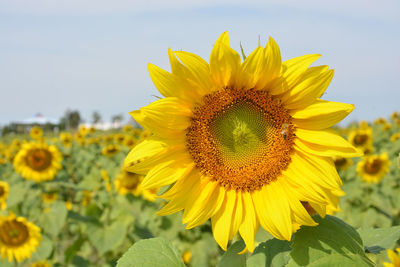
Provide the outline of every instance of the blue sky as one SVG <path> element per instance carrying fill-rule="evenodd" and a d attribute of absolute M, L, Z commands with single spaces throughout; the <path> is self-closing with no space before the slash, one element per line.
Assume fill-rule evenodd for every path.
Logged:
<path fill-rule="evenodd" d="M 235 1 L 162 1 L 56 1 L 44 0 L 30 1 L 20 0 L 0 1 L 0 124 L 31 117 L 38 111 L 51 118 L 60 118 L 67 108 L 80 110 L 86 120 L 90 122 L 92 111 L 99 111 L 106 121 L 114 114 L 123 114 L 127 120 L 129 112 L 153 101 L 158 94 L 148 75 L 147 66 L 149 62 L 169 70 L 167 49 L 191 51 L 208 60 L 213 43 L 223 31 L 229 30 L 232 47 L 238 50 L 240 41 L 248 55 L 257 45 L 259 36 L 264 45 L 270 34 L 278 43 L 284 59 L 311 53 L 320 53 L 324 55 L 315 63 L 328 65 L 335 69 L 335 76 L 325 95 L 324 99 L 356 104 L 356 109 L 347 120 L 364 119 L 372 120 L 381 116 L 387 116 L 395 110 L 399 110 L 400 88 L 399 74 L 400 68 L 400 19 L 397 14 L 400 9 L 399 1 L 382 1 L 374 3 L 363 1 L 301 1 L 251 1 L 250 5 Z"/>

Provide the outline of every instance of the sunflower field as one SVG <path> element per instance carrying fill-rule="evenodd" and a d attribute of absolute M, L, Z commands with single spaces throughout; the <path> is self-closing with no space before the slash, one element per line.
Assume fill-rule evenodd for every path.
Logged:
<path fill-rule="evenodd" d="M 154 84 L 164 97 L 130 114 L 143 128 L 126 125 L 122 129 L 105 131 L 85 127 L 61 133 L 45 132 L 38 126 L 32 127 L 27 135 L 4 135 L 0 140 L 0 266 L 100 266 L 135 267 L 216 266 L 220 267 L 297 266 L 400 266 L 400 114 L 395 112 L 388 118 L 381 118 L 373 122 L 355 122 L 345 127 L 336 125 L 354 109 L 353 105 L 327 101 L 321 99 L 333 76 L 333 71 L 326 66 L 309 67 L 320 55 L 309 55 L 282 62 L 278 46 L 272 37 L 265 48 L 259 47 L 247 57 L 242 52 L 243 64 L 238 53 L 229 47 L 228 34 L 223 33 L 212 50 L 209 64 L 194 54 L 169 50 L 172 74 L 150 64 L 149 71 Z"/>

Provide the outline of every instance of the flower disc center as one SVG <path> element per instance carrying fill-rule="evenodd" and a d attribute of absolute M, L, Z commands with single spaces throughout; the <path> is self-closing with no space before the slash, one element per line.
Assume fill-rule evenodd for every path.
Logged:
<path fill-rule="evenodd" d="M 30 151 L 27 156 L 27 165 L 33 169 L 37 171 L 41 171 L 48 168 L 51 164 L 52 156 L 50 152 L 44 149 L 35 149 L 31 151 Z"/>
<path fill-rule="evenodd" d="M 289 164 L 291 160 L 295 135 L 291 117 L 288 112 L 280 102 L 274 99 L 265 91 L 225 88 L 203 97 L 203 105 L 195 107 L 191 123 L 187 130 L 187 148 L 197 167 L 202 173 L 226 188 L 244 191 L 251 191 L 259 189 L 264 185 L 274 181 Z"/>
<path fill-rule="evenodd" d="M 11 220 L 13 221 L 7 221 L 3 223 L 0 227 L 0 240 L 5 244 L 11 246 L 19 246 L 25 243 L 26 241 L 29 237 L 29 232 L 27 226 L 24 224 L 15 220 Z"/>

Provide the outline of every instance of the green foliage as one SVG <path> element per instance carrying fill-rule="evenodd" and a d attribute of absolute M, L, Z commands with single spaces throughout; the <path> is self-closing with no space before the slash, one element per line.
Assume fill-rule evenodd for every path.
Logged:
<path fill-rule="evenodd" d="M 117 267 L 131 267 L 135 266 L 148 267 L 181 267 L 185 266 L 180 258 L 179 254 L 169 241 L 163 238 L 159 237 L 158 238 L 154 238 L 142 240 L 134 244 L 118 261 Z"/>
<path fill-rule="evenodd" d="M 247 267 L 277 267 L 286 266 L 289 260 L 289 254 L 291 249 L 290 242 L 276 239 L 271 239 L 267 241 L 260 244 L 254 251 L 247 261 Z"/>
<path fill-rule="evenodd" d="M 363 243 L 357 231 L 353 228 L 339 219 L 331 216 L 327 216 L 323 219 L 316 215 L 314 218 L 319 225 L 315 227 L 311 227 L 303 226 L 294 236 L 288 267 L 301 266 L 374 266 L 374 264 L 369 260 L 364 251 Z"/>
<path fill-rule="evenodd" d="M 376 229 L 359 229 L 358 232 L 363 239 L 366 252 L 371 252 L 369 253 L 377 254 L 388 249 L 393 248 L 396 243 L 400 238 L 400 226 L 393 227 Z"/>

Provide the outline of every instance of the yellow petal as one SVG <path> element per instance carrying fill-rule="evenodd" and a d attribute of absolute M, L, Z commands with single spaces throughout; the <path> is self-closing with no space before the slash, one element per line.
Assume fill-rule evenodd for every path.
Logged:
<path fill-rule="evenodd" d="M 294 87 L 298 83 L 300 79 L 311 64 L 321 56 L 318 54 L 313 54 L 309 55 L 306 55 L 288 60 L 282 63 L 281 74 L 281 78 L 276 80 L 271 86 L 270 90 L 271 94 L 276 95 L 281 94 Z"/>
<path fill-rule="evenodd" d="M 271 183 L 263 187 L 261 190 L 253 192 L 252 196 L 255 207 L 256 213 L 262 227 L 271 233 L 275 237 L 279 239 L 286 240 L 291 240 L 292 230 L 291 213 L 285 192 L 284 192 L 279 184 L 275 182 L 271 182 Z"/>
<path fill-rule="evenodd" d="M 214 85 L 211 80 L 210 69 L 208 63 L 198 56 L 192 53 L 181 51 L 175 51 L 174 53 L 182 62 L 187 68 L 199 86 L 199 91 L 201 91 L 203 96 L 204 95 L 212 92 Z"/>
<path fill-rule="evenodd" d="M 264 61 L 264 51 L 262 47 L 259 47 L 256 49 L 247 57 L 246 58 L 242 64 L 242 74 L 239 83 L 236 85 L 240 88 L 245 88 L 247 89 L 254 88 L 259 79 L 263 69 Z"/>
<path fill-rule="evenodd" d="M 210 58 L 210 67 L 211 75 L 215 82 L 221 88 L 228 86 L 233 86 L 236 79 L 240 70 L 240 55 L 234 50 L 229 46 L 229 40 L 228 33 L 224 32 L 219 38 L 216 42 L 211 53 Z"/>
<path fill-rule="evenodd" d="M 269 36 L 269 41 L 266 46 L 264 50 L 264 63 L 262 71 L 259 79 L 255 87 L 257 89 L 264 89 L 268 88 L 268 85 L 272 82 L 279 76 L 281 68 L 282 62 L 281 55 L 279 47 L 273 38 Z"/>
<path fill-rule="evenodd" d="M 353 157 L 358 157 L 362 155 L 362 152 L 361 152 L 353 147 L 337 147 L 321 145 L 308 142 L 303 140 L 299 138 L 296 138 L 295 142 L 295 146 L 294 146 L 296 150 L 307 153 L 324 157 L 342 157 L 346 158 Z"/>
<path fill-rule="evenodd" d="M 141 184 L 142 188 L 145 189 L 159 188 L 163 186 L 171 184 L 189 174 L 189 172 L 193 169 L 194 165 L 193 161 L 189 157 L 183 156 L 183 157 L 170 160 L 159 164 L 151 168 L 144 179 Z"/>
<path fill-rule="evenodd" d="M 290 113 L 293 118 L 293 123 L 298 127 L 313 130 L 320 130 L 328 128 L 336 124 L 342 120 L 354 109 L 354 105 L 350 104 L 329 101 L 318 99 L 313 103 L 305 108 L 290 111 Z"/>
<path fill-rule="evenodd" d="M 223 250 L 226 250 L 230 232 L 232 221 L 233 211 L 236 204 L 236 190 L 230 190 L 226 191 L 224 201 L 219 211 L 218 210 L 211 220 L 212 224 L 212 230 L 214 237 L 216 241 Z"/>
<path fill-rule="evenodd" d="M 335 149 L 342 151 L 351 151 L 358 156 L 362 156 L 361 155 L 356 148 L 352 146 L 349 142 L 337 134 L 333 131 L 329 129 L 325 130 L 320 130 L 316 131 L 297 128 L 295 133 L 297 138 L 296 137 L 296 141 L 300 139 L 308 143 L 317 145 L 321 147 L 325 147 Z"/>
<path fill-rule="evenodd" d="M 235 192 L 236 196 L 236 201 L 235 208 L 233 212 L 232 224 L 230 229 L 229 240 L 233 238 L 236 233 L 238 232 L 239 228 L 242 223 L 244 211 L 243 210 L 242 194 L 238 192 Z"/>
<path fill-rule="evenodd" d="M 247 248 L 250 252 L 254 251 L 255 246 L 254 242 L 255 236 L 259 228 L 259 224 L 257 220 L 256 213 L 255 213 L 253 201 L 249 192 L 243 192 L 242 194 L 242 198 L 244 209 L 243 221 L 239 228 L 239 232 L 245 243 Z"/>
<path fill-rule="evenodd" d="M 313 67 L 308 69 L 297 85 L 292 89 L 288 91 L 282 96 L 282 100 L 285 104 L 288 109 L 296 109 L 303 108 L 315 102 L 325 91 L 329 85 L 334 73 L 334 70 L 327 70 L 328 66 L 319 66 L 317 67 Z"/>
<path fill-rule="evenodd" d="M 147 106 L 135 111 L 130 112 L 133 118 L 142 126 L 153 133 L 154 135 L 167 138 L 174 138 L 182 136 L 182 131 L 186 129 L 190 124 L 190 117 L 192 114 L 191 106 L 189 103 L 174 97 L 169 97 L 167 98 L 161 99 L 151 103 Z"/>

